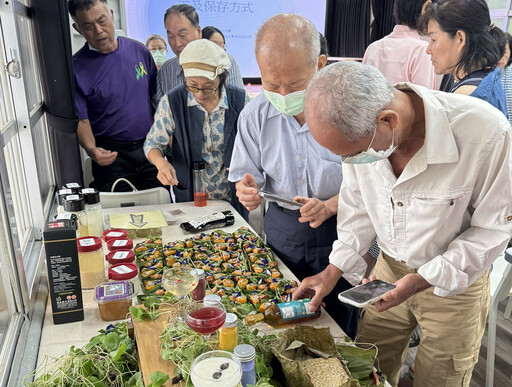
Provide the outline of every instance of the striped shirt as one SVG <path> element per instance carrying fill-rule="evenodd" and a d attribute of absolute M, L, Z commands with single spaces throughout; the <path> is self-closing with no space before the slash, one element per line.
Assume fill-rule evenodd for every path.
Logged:
<path fill-rule="evenodd" d="M 502 76 L 502 82 L 505 93 L 508 115 L 509 122 L 512 124 L 512 67 L 509 66 L 504 69 Z"/>
<path fill-rule="evenodd" d="M 159 102 L 164 95 L 177 86 L 179 86 L 185 83 L 185 79 L 182 67 L 179 63 L 179 58 L 176 56 L 166 61 L 158 71 L 157 76 L 157 86 L 156 101 Z M 232 85 L 243 89 L 244 87 L 242 76 L 238 65 L 232 55 L 228 54 L 231 64 L 231 65 L 227 72 L 228 76 L 226 82 Z"/>

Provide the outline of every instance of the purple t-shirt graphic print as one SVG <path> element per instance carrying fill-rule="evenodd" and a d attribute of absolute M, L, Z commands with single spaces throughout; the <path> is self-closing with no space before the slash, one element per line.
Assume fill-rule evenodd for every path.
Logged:
<path fill-rule="evenodd" d="M 73 57 L 75 80 L 75 95 L 77 111 L 79 119 L 89 119 L 95 137 L 100 136 L 120 141 L 135 141 L 145 138 L 153 122 L 153 114 L 151 100 L 156 90 L 156 67 L 149 51 L 142 43 L 126 38 L 118 37 L 118 48 L 110 53 L 102 54 L 90 49 L 89 45 L 85 44 Z"/>

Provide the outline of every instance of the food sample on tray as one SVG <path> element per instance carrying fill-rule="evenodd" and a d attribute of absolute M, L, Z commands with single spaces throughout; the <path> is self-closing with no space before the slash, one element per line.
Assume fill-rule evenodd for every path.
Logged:
<path fill-rule="evenodd" d="M 222 297 L 224 302 L 230 310 L 242 317 L 253 311 L 263 311 L 274 303 L 286 302 L 291 300 L 291 294 L 297 286 L 296 281 L 284 280 L 270 249 L 260 237 L 244 226 L 232 233 L 227 233 L 221 230 L 210 233 L 202 233 L 181 241 L 174 241 L 163 244 L 161 238 L 149 238 L 135 246 L 136 260 L 139 270 L 143 293 L 155 295 L 164 295 L 165 291 L 161 283 L 162 274 L 166 267 L 174 267 L 185 266 L 204 270 L 207 283 L 207 293 L 214 293 Z"/>

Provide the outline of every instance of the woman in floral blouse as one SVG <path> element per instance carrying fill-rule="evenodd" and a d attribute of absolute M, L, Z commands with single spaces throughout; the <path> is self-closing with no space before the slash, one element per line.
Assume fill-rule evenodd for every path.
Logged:
<path fill-rule="evenodd" d="M 225 83 L 230 63 L 227 53 L 214 43 L 204 38 L 189 43 L 181 53 L 179 59 L 185 78 L 185 83 L 173 89 L 160 100 L 155 116 L 154 123 L 146 138 L 144 150 L 149 161 L 157 167 L 159 180 L 165 185 L 171 185 L 177 202 L 193 201 L 192 167 L 195 162 L 205 162 L 206 179 L 205 183 L 209 199 L 228 200 L 243 215 L 247 214 L 236 198 L 236 190 L 227 179 L 230 160 L 237 131 L 238 114 L 249 101 L 244 90 Z"/>

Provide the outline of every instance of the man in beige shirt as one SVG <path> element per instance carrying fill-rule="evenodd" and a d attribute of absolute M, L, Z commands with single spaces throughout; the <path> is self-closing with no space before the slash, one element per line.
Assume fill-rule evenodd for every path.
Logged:
<path fill-rule="evenodd" d="M 375 342 L 379 348 L 380 365 L 393 385 L 397 385 L 400 368 L 405 357 L 410 336 L 417 324 L 422 327 L 422 338 L 416 358 L 415 386 L 467 386 L 476 362 L 489 306 L 489 266 L 504 250 L 512 234 L 512 184 L 510 164 L 510 126 L 504 115 L 486 103 L 474 98 L 428 90 L 424 87 L 405 83 L 392 87 L 377 69 L 354 62 L 342 62 L 323 69 L 311 82 L 306 93 L 305 115 L 312 135 L 322 145 L 342 157 L 344 178 L 340 191 L 338 209 L 338 240 L 334 243 L 329 266 L 316 276 L 306 278 L 294 294 L 294 299 L 314 295 L 311 306 L 315 309 L 342 276 L 355 286 L 362 280 L 367 266 L 362 256 L 376 235 L 382 252 L 375 267 L 374 277 L 396 284 L 396 289 L 387 293 L 382 300 L 365 309 L 359 328 L 359 342 Z"/>

